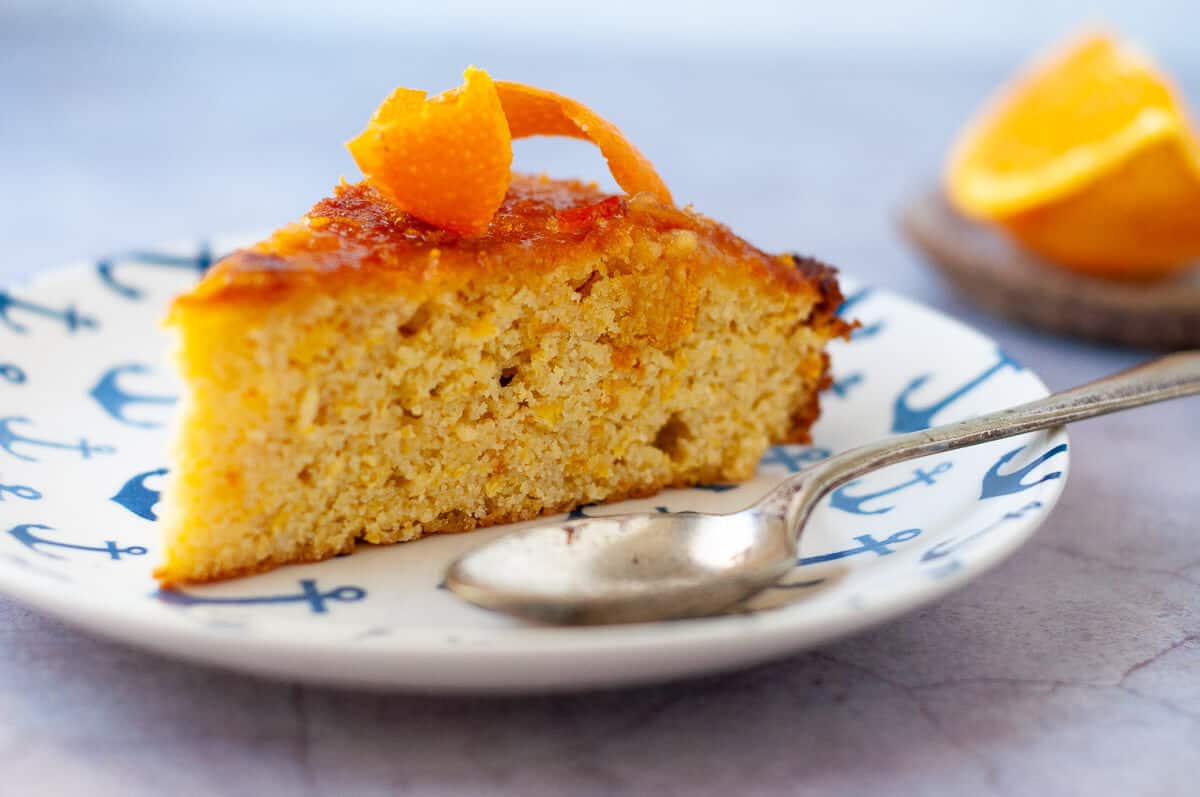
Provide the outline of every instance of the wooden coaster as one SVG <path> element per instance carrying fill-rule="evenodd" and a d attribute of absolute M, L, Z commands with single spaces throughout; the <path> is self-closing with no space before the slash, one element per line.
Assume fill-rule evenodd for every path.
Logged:
<path fill-rule="evenodd" d="M 939 189 L 912 198 L 901 210 L 900 223 L 904 232 L 960 291 L 981 307 L 1001 315 L 1054 332 L 1103 341 L 1157 349 L 1200 348 L 1200 269 L 1193 269 L 1177 277 L 1148 284 L 1123 283 L 1084 276 L 1048 264 L 1020 248 L 999 231 L 964 217 L 952 208 Z"/>

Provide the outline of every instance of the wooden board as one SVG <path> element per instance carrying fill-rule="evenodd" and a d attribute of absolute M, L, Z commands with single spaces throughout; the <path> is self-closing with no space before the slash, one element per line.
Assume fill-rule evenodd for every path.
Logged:
<path fill-rule="evenodd" d="M 1180 276 L 1148 284 L 1125 283 L 1079 275 L 1047 263 L 1021 249 L 1000 231 L 966 218 L 953 209 L 939 189 L 913 197 L 901 210 L 900 225 L 905 233 L 961 292 L 981 307 L 998 314 L 1045 330 L 1101 341 L 1159 349 L 1200 348 L 1200 268 L 1193 269 Z"/>

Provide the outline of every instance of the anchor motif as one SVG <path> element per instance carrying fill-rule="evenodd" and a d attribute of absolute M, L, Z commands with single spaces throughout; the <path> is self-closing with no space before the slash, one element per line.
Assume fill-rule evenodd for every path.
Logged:
<path fill-rule="evenodd" d="M 145 486 L 145 481 L 151 477 L 164 476 L 167 472 L 167 468 L 160 468 L 155 470 L 140 473 L 130 478 L 110 500 L 114 501 L 136 515 L 150 521 L 156 521 L 157 517 L 153 509 L 160 497 L 160 491 L 153 490 Z"/>
<path fill-rule="evenodd" d="M 139 404 L 171 405 L 176 402 L 176 397 L 137 394 L 128 392 L 119 386 L 118 378 L 122 373 L 145 374 L 151 370 L 146 366 L 135 363 L 128 363 L 112 367 L 104 373 L 89 394 L 109 416 L 122 423 L 141 428 L 158 428 L 160 423 L 133 419 L 126 416 L 126 411 L 129 406 Z"/>
<path fill-rule="evenodd" d="M 999 469 L 1011 460 L 1026 447 L 1020 446 L 999 458 L 983 477 L 980 499 L 984 499 L 1016 493 L 1033 487 L 1047 481 L 1061 478 L 1062 471 L 1054 471 L 1031 483 L 1025 483 L 1021 480 L 1031 471 L 1046 461 L 1067 450 L 1067 444 L 1059 444 L 1020 469 L 1008 474 L 1000 474 Z"/>
<path fill-rule="evenodd" d="M 58 310 L 26 300 L 19 299 L 7 291 L 0 289 L 0 320 L 13 331 L 19 334 L 27 333 L 27 327 L 13 320 L 10 312 L 15 309 L 63 322 L 68 332 L 73 333 L 80 329 L 96 329 L 98 325 L 95 319 L 78 313 L 72 304 L 63 310 Z"/>
<path fill-rule="evenodd" d="M 30 424 L 29 418 L 18 416 L 7 416 L 0 419 L 0 449 L 19 459 L 32 462 L 38 461 L 35 457 L 15 451 L 13 447 L 18 444 L 78 452 L 83 459 L 88 459 L 97 454 L 114 454 L 116 449 L 108 445 L 95 445 L 81 438 L 78 443 L 65 443 L 28 437 L 13 431 L 11 427 L 14 423 Z"/>
<path fill-rule="evenodd" d="M 33 529 L 44 530 L 53 530 L 52 527 L 40 524 L 24 524 L 13 527 L 8 533 L 18 541 L 34 552 L 49 558 L 59 559 L 63 557 L 41 550 L 41 547 L 52 547 L 107 554 L 111 560 L 119 560 L 122 555 L 141 556 L 147 554 L 148 549 L 142 546 L 119 547 L 115 540 L 106 540 L 104 546 L 100 547 L 61 542 L 37 536 L 33 533 Z"/>
<path fill-rule="evenodd" d="M 919 467 L 913 471 L 913 478 L 884 490 L 857 496 L 847 494 L 846 490 L 861 482 L 861 480 L 852 481 L 834 491 L 831 496 L 831 505 L 836 508 L 853 514 L 868 515 L 884 514 L 893 510 L 894 505 L 871 510 L 863 509 L 862 505 L 877 498 L 901 491 L 918 484 L 932 485 L 936 483 L 934 477 L 950 470 L 953 465 L 951 461 L 944 461 L 928 471 Z"/>
<path fill-rule="evenodd" d="M 0 379 L 13 384 L 23 384 L 26 380 L 26 374 L 21 368 L 14 364 L 10 363 L 0 363 Z"/>
<path fill-rule="evenodd" d="M 17 498 L 28 500 L 39 500 L 44 496 L 37 489 L 23 485 L 10 485 L 0 484 L 0 502 L 4 502 L 4 493 L 8 493 Z"/>
<path fill-rule="evenodd" d="M 144 296 L 144 291 L 132 285 L 119 281 L 114 274 L 117 263 L 125 263 L 193 270 L 202 275 L 212 265 L 213 257 L 208 243 L 202 243 L 196 255 L 191 257 L 152 252 L 132 252 L 116 258 L 101 260 L 96 265 L 97 274 L 102 282 L 116 293 L 130 300 L 138 300 Z"/>
<path fill-rule="evenodd" d="M 873 288 L 868 287 L 860 289 L 844 299 L 836 312 L 839 317 L 845 318 L 848 312 L 863 301 L 870 297 L 874 292 Z"/>
<path fill-rule="evenodd" d="M 955 551 L 1009 521 L 1021 518 L 1027 514 L 1042 507 L 1043 503 L 1039 501 L 1031 501 L 1019 509 L 1008 512 L 989 525 L 973 533 L 961 538 L 942 541 L 929 549 L 921 557 L 922 562 L 935 561 L 950 555 Z"/>
<path fill-rule="evenodd" d="M 592 517 L 584 511 L 599 504 L 593 503 L 581 505 L 573 509 L 568 513 L 567 520 L 573 520 L 590 517 Z"/>
<path fill-rule="evenodd" d="M 815 462 L 828 458 L 831 454 L 830 450 L 825 448 L 807 448 L 793 454 L 786 446 L 776 446 L 769 449 L 760 461 L 759 465 L 780 465 L 786 468 L 789 473 L 794 473 Z"/>
<path fill-rule="evenodd" d="M 858 327 L 852 331 L 851 336 L 852 340 L 863 340 L 875 337 L 883 331 L 886 327 L 886 322 L 881 320 Z"/>
<path fill-rule="evenodd" d="M 836 381 L 830 385 L 829 389 L 840 398 L 846 398 L 850 391 L 864 381 L 864 374 L 860 372 L 856 372 Z"/>
<path fill-rule="evenodd" d="M 867 553 L 874 553 L 880 556 L 886 556 L 896 552 L 890 547 L 913 539 L 921 534 L 921 529 L 912 528 L 895 532 L 883 540 L 879 540 L 870 534 L 859 535 L 853 538 L 861 544 L 852 548 L 825 554 L 799 558 L 797 566 L 805 566 Z"/>
<path fill-rule="evenodd" d="M 894 402 L 892 431 L 897 433 L 919 431 L 930 427 L 935 416 L 948 406 L 972 391 L 995 374 L 1006 368 L 1011 368 L 1017 371 L 1022 371 L 1024 367 L 1004 352 L 1000 351 L 998 361 L 979 374 L 934 403 L 924 407 L 914 407 L 909 402 L 910 396 L 927 382 L 933 374 L 925 374 L 913 379 Z"/>
<path fill-rule="evenodd" d="M 233 605 L 267 605 L 297 603 L 306 603 L 313 614 L 328 613 L 328 602 L 355 602 L 363 600 L 367 594 L 365 589 L 355 586 L 340 586 L 324 592 L 318 589 L 316 580 L 310 579 L 299 580 L 300 592 L 274 595 L 234 597 L 203 597 L 177 591 L 160 589 L 152 595 L 167 604 L 183 607 L 202 605 L 228 606 Z"/>
<path fill-rule="evenodd" d="M 963 562 L 957 559 L 952 559 L 939 565 L 930 568 L 929 573 L 936 579 L 941 580 L 950 577 L 964 568 Z"/>
<path fill-rule="evenodd" d="M 855 306 L 875 293 L 872 288 L 863 288 L 846 298 L 837 310 L 837 315 L 844 319 L 848 312 Z M 879 334 L 886 326 L 885 322 L 881 320 L 856 328 L 851 334 L 852 338 L 858 340 L 871 338 Z"/>

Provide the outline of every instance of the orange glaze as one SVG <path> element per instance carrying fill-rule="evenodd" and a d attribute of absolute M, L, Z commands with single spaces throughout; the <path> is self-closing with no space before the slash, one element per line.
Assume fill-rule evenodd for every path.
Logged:
<path fill-rule="evenodd" d="M 203 305 L 220 305 L 236 301 L 271 302 L 283 300 L 299 290 L 331 291 L 353 282 L 366 282 L 381 289 L 401 287 L 422 292 L 456 278 L 506 274 L 518 269 L 541 272 L 553 268 L 558 256 L 579 255 L 586 249 L 601 253 L 612 235 L 638 228 L 650 232 L 693 231 L 700 243 L 697 259 L 703 263 L 705 246 L 740 260 L 748 270 L 789 290 L 812 289 L 826 274 L 786 255 L 770 256 L 733 234 L 728 228 L 693 212 L 668 205 L 648 193 L 632 197 L 605 194 L 594 184 L 515 174 L 505 199 L 484 236 L 468 237 L 427 224 L 399 210 L 366 183 L 338 185 L 333 196 L 319 201 L 302 221 L 282 227 L 266 240 L 221 259 L 191 293 L 178 297 L 171 311 Z"/>

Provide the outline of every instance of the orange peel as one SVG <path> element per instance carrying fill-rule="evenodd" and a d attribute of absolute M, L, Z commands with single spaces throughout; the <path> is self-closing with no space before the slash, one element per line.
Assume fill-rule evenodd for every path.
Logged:
<path fill-rule="evenodd" d="M 346 144 L 368 182 L 400 209 L 430 224 L 468 236 L 482 236 L 504 199 L 511 181 L 512 139 L 538 135 L 556 135 L 588 140 L 599 148 L 620 188 L 631 195 L 646 191 L 673 205 L 671 193 L 648 160 L 623 135 L 618 128 L 579 102 L 546 90 L 507 81 L 493 82 L 485 71 L 470 66 L 464 74 L 464 84 L 428 99 L 423 91 L 398 88 L 378 107 L 364 131 Z"/>
<path fill-rule="evenodd" d="M 1143 279 L 1168 275 L 1200 257 L 1200 143 L 1177 91 L 1153 63 L 1137 49 L 1104 32 L 1089 32 L 1066 44 L 999 95 L 962 133 L 948 161 L 945 182 L 950 200 L 967 215 L 997 223 L 1029 249 L 1055 263 L 1077 271 L 1105 277 Z"/>
<path fill-rule="evenodd" d="M 346 144 L 368 182 L 400 209 L 431 224 L 469 236 L 482 235 L 505 196 L 511 176 L 512 148 L 508 126 L 493 82 L 484 70 L 468 68 L 464 74 L 464 85 L 427 99 L 425 92 L 398 87 L 379 107 L 362 133 Z"/>
<path fill-rule="evenodd" d="M 645 192 L 651 193 L 667 204 L 673 204 L 673 199 L 667 187 L 647 158 L 612 124 L 581 103 L 550 91 L 514 82 L 498 81 L 495 83 L 513 139 L 542 135 L 556 135 L 588 140 L 600 149 L 617 184 L 629 195 Z"/>

